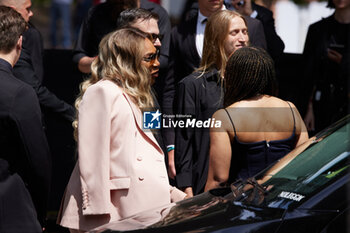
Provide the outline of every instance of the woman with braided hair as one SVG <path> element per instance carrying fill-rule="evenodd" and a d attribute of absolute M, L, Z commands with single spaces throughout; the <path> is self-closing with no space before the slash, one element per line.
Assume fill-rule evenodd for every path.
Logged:
<path fill-rule="evenodd" d="M 280 159 L 290 151 L 308 139 L 308 133 L 301 117 L 298 111 L 292 103 L 285 101 L 273 96 L 275 83 L 275 74 L 273 62 L 269 55 L 262 49 L 251 47 L 247 47 L 237 50 L 229 59 L 225 71 L 225 83 L 224 108 L 216 112 L 212 117 L 222 122 L 222 127 L 219 129 L 211 129 L 210 136 L 210 153 L 208 177 L 205 190 L 207 190 L 232 183 L 237 179 L 245 179 L 253 176 L 274 162 Z"/>

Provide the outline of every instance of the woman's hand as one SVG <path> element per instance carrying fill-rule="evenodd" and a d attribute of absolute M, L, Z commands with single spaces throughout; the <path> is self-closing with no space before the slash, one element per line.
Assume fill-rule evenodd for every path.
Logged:
<path fill-rule="evenodd" d="M 193 191 L 192 187 L 187 187 L 182 190 L 186 193 L 185 199 L 195 196 L 193 195 Z"/>

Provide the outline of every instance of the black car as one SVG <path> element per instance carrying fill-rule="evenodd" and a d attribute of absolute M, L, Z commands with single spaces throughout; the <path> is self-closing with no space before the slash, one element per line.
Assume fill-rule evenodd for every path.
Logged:
<path fill-rule="evenodd" d="M 109 223 L 99 228 L 94 232 L 192 232 L 223 232 L 246 233 L 258 232 L 275 233 L 330 233 L 341 233 L 350 232 L 350 215 L 349 206 L 350 176 L 349 172 L 350 156 L 350 114 L 343 119 L 315 136 L 308 141 L 291 152 L 273 166 L 268 168 L 253 178 L 243 181 L 238 181 L 229 187 L 214 189 L 210 191 L 171 205 L 140 213 L 120 221 Z"/>

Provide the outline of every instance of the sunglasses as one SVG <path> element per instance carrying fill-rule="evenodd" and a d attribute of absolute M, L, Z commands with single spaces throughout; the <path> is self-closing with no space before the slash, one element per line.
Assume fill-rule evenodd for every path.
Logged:
<path fill-rule="evenodd" d="M 148 56 L 143 58 L 144 61 L 148 62 L 152 62 L 152 64 L 153 64 L 155 60 L 159 57 L 159 52 L 160 52 L 158 48 L 155 53 L 151 54 Z"/>
<path fill-rule="evenodd" d="M 155 43 L 155 42 L 158 38 L 160 42 L 163 38 L 163 35 L 162 34 L 158 34 L 152 33 L 150 34 L 151 38 L 148 38 L 153 42 L 151 43 Z"/>

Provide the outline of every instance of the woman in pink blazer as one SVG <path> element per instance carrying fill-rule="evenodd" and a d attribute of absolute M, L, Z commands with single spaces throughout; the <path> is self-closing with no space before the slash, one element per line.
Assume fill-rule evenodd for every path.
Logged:
<path fill-rule="evenodd" d="M 82 93 L 76 104 L 79 108 L 77 137 L 79 157 L 68 184 L 65 195 L 62 201 L 58 222 L 62 226 L 70 228 L 71 232 L 80 232 L 87 231 L 102 225 L 134 214 L 138 212 L 168 204 L 183 199 L 186 194 L 169 185 L 162 151 L 151 132 L 142 130 L 142 109 L 153 107 L 153 103 L 150 86 L 153 81 L 151 77 L 156 77 L 159 68 L 158 55 L 156 49 L 144 33 L 135 29 L 122 29 L 108 35 L 101 41 L 99 54 L 92 65 L 92 77 L 82 84 Z"/>

